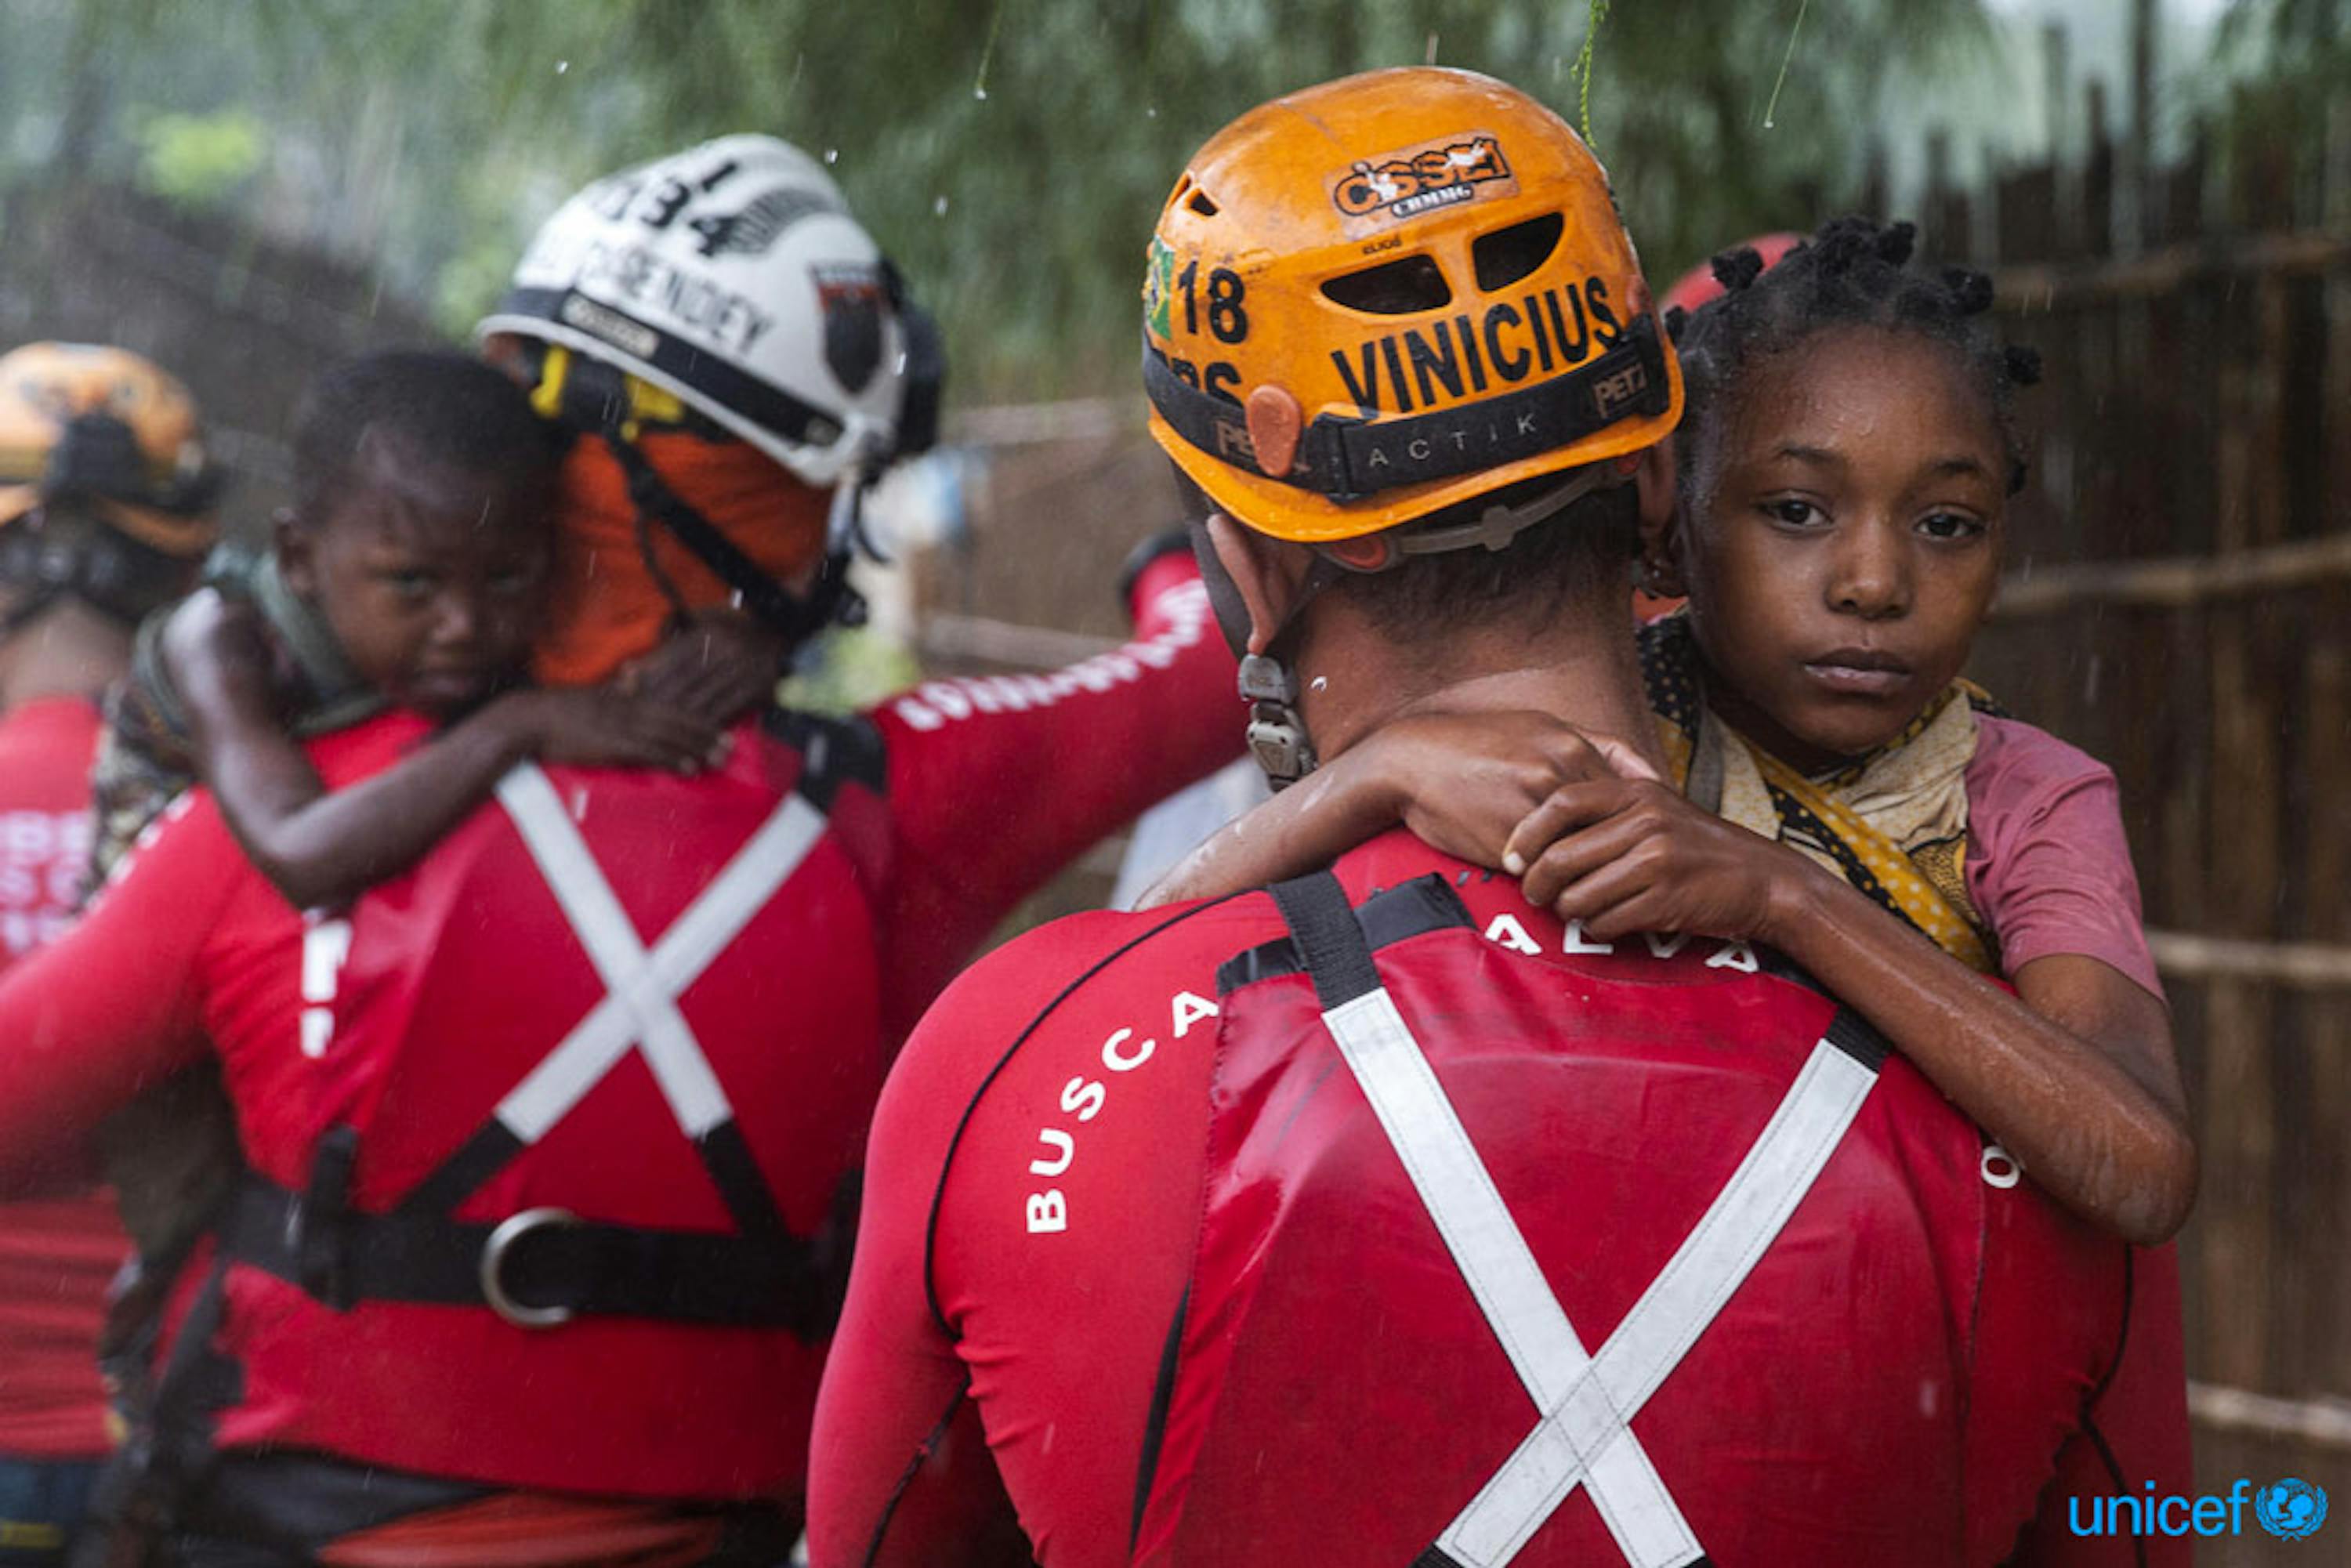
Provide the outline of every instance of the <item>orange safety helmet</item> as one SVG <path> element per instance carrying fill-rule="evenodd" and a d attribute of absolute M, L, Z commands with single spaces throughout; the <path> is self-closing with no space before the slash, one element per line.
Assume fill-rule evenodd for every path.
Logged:
<path fill-rule="evenodd" d="M 219 529 L 212 510 L 220 479 L 201 439 L 196 406 L 183 383 L 141 356 L 112 347 L 39 341 L 0 356 L 0 527 L 15 523 L 37 507 L 68 500 L 79 501 L 88 514 L 150 549 L 177 559 L 198 559 L 216 542 Z"/>
<path fill-rule="evenodd" d="M 1151 244 L 1144 292 L 1150 431 L 1182 470 L 1235 519 L 1273 537 L 1321 545 L 1384 530 L 1511 484 L 1622 456 L 1655 444 L 1675 426 L 1682 406 L 1680 377 L 1601 164 L 1562 119 L 1520 91 L 1475 72 L 1416 68 L 1372 71 L 1286 96 L 1243 115 L 1201 148 L 1168 197 Z"/>

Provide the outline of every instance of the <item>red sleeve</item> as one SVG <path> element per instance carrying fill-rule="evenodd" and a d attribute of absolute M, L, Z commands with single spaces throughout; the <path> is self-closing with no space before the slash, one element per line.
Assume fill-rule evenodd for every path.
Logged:
<path fill-rule="evenodd" d="M 123 869 L 69 932 L 0 977 L 0 1192 L 22 1192 L 81 1164 L 81 1141 L 99 1119 L 150 1083 L 197 1058 L 204 1047 L 194 979 L 197 957 L 244 863 L 208 800 L 189 797 L 190 805 L 159 821 L 160 833 L 123 862 Z"/>
<path fill-rule="evenodd" d="M 930 682 L 883 705 L 872 716 L 888 750 L 887 800 L 896 838 L 894 870 L 882 918 L 890 1031 L 902 1035 L 982 938 L 1025 896 L 1081 852 L 1158 800 L 1241 753 L 1246 716 L 1237 694 L 1236 664 L 1217 630 L 1196 566 L 1186 555 L 1155 560 L 1135 582 L 1136 638 L 1119 649 L 1051 674 Z"/>
<path fill-rule="evenodd" d="M 966 972 L 924 1019 L 892 1071 L 872 1123 L 856 1249 L 841 1322 L 830 1354 L 815 1416 L 809 1493 L 809 1542 L 811 1568 L 1022 1564 L 1029 1559 L 968 1393 L 968 1374 L 934 1306 L 927 1257 L 932 1213 L 967 1111 L 1037 1006 L 1032 937 L 993 954 Z"/>
<path fill-rule="evenodd" d="M 2132 1249 L 2131 1314 L 2119 1361 L 2086 1412 L 2085 1425 L 2058 1454 L 2055 1475 L 2042 1496 L 2041 1510 L 2006 1568 L 2184 1568 L 2192 1559 L 2195 1535 L 2081 1536 L 2069 1527 L 2068 1511 L 2074 1500 L 2120 1495 L 2145 1496 L 2151 1483 L 2156 1498 L 2196 1497 L 2186 1394 L 2182 1305 L 2176 1244 L 2155 1249 Z"/>

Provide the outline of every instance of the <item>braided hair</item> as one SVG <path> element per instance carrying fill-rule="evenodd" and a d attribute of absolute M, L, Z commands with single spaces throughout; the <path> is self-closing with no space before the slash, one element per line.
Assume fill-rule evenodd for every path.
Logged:
<path fill-rule="evenodd" d="M 1711 271 L 1726 291 L 1694 312 L 1668 311 L 1666 324 L 1676 343 L 1687 391 L 1679 450 L 1684 494 L 1701 506 L 1711 487 L 1713 458 L 1730 397 L 1744 371 L 1823 331 L 1854 325 L 1915 333 L 1949 346 L 1970 381 L 1982 391 L 2011 463 L 2009 492 L 2022 488 L 2026 472 L 2024 444 L 2011 414 L 2013 393 L 2041 380 L 2041 356 L 2030 347 L 2001 343 L 1981 319 L 1993 301 L 1992 282 L 1982 272 L 1949 266 L 1934 272 L 1910 267 L 1917 230 L 1907 221 L 1878 225 L 1865 217 L 1834 218 L 1768 270 L 1758 251 L 1742 246 L 1712 257 Z"/>

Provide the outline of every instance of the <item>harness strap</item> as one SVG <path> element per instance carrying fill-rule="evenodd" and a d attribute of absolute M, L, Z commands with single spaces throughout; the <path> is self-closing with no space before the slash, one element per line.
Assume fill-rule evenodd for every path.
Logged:
<path fill-rule="evenodd" d="M 509 1308 L 545 1322 L 548 1314 L 632 1316 L 679 1322 L 815 1331 L 820 1289 L 809 1244 L 794 1239 L 649 1229 L 589 1221 L 543 1208 L 495 1224 L 404 1212 L 377 1214 L 322 1204 L 318 1187 L 301 1195 L 249 1174 L 231 1198 L 218 1239 L 223 1256 L 271 1273 L 339 1312 L 364 1301 Z"/>
<path fill-rule="evenodd" d="M 1343 502 L 1393 488 L 1481 470 L 1559 449 L 1631 417 L 1661 415 L 1671 404 L 1671 385 L 1663 348 L 1651 318 L 1644 313 L 1627 325 L 1615 346 L 1574 370 L 1498 396 L 1404 418 L 1357 418 L 1318 414 L 1302 434 L 1290 472 L 1268 475 L 1259 465 L 1239 402 L 1194 386 L 1146 340 L 1143 366 L 1145 392 L 1155 410 L 1187 444 L 1238 469 Z"/>
<path fill-rule="evenodd" d="M 1886 1046 L 1858 1017 L 1841 1009 L 1720 1196 L 1596 1354 L 1589 1355 L 1550 1288 L 1423 1051 L 1380 980 L 1363 931 L 1336 880 L 1325 872 L 1271 890 L 1315 984 L 1325 1023 L 1541 1417 L 1532 1432 L 1419 1561 L 1464 1568 L 1502 1568 L 1579 1484 L 1583 1486 L 1626 1560 L 1637 1568 L 1683 1568 L 1706 1560 L 1696 1538 L 1629 1425 L 1746 1278 L 1820 1174 L 1875 1082 Z"/>
<path fill-rule="evenodd" d="M 843 775 L 869 765 L 853 748 L 810 743 L 801 779 L 649 952 L 551 782 L 528 763 L 500 780 L 497 795 L 608 993 L 499 1103 L 492 1116 L 387 1215 L 359 1213 L 315 1189 L 321 1162 L 334 1159 L 331 1134 L 314 1161 L 310 1212 L 286 1217 L 276 1196 L 244 1200 L 259 1223 L 282 1218 L 337 1260 L 341 1280 L 311 1267 L 288 1276 L 332 1305 L 339 1297 L 483 1303 L 524 1326 L 548 1326 L 580 1312 L 784 1327 L 809 1336 L 824 1332 L 837 1308 L 848 1225 L 840 1212 L 811 1239 L 793 1236 L 736 1120 L 732 1104 L 676 1001 L 783 886 L 826 833 L 825 810 Z M 585 1221 L 559 1209 L 529 1210 L 492 1225 L 455 1221 L 453 1212 L 506 1165 L 561 1122 L 632 1051 L 639 1052 L 737 1228 L 735 1234 L 657 1231 Z M 279 1272 L 266 1239 L 250 1241 L 256 1264 Z"/>
<path fill-rule="evenodd" d="M 739 596 L 744 606 L 794 646 L 840 619 L 853 624 L 862 620 L 863 602 L 847 584 L 848 553 L 843 548 L 830 550 L 806 598 L 795 595 L 772 578 L 713 524 L 670 488 L 641 450 L 617 430 L 608 427 L 601 434 L 625 474 L 632 500 L 643 518 L 651 517 Z M 648 565 L 660 571 L 648 555 Z"/>

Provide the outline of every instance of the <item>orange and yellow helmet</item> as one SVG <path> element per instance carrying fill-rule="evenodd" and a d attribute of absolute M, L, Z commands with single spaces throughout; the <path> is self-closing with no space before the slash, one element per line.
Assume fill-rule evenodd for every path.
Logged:
<path fill-rule="evenodd" d="M 1664 438 L 1680 416 L 1681 380 L 1602 166 L 1562 119 L 1515 89 L 1474 72 L 1418 68 L 1372 71 L 1283 97 L 1243 115 L 1199 150 L 1167 199 L 1151 244 L 1144 288 L 1144 376 L 1153 436 L 1219 507 L 1259 533 L 1324 545 L 1394 528 L 1509 485 L 1633 454 Z"/>
<path fill-rule="evenodd" d="M 92 516 L 147 548 L 176 559 L 199 559 L 216 542 L 219 531 L 212 509 L 219 476 L 203 444 L 195 404 L 183 383 L 141 356 L 111 347 L 40 341 L 0 356 L 0 527 L 15 522 L 37 507 L 70 498 L 82 503 Z"/>

